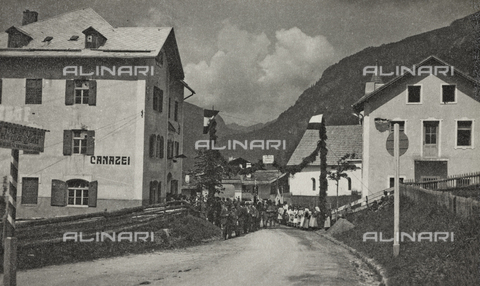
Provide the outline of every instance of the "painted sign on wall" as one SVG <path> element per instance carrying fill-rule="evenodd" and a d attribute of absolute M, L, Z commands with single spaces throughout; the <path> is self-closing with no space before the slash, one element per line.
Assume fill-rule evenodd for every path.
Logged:
<path fill-rule="evenodd" d="M 44 150 L 45 133 L 47 130 L 31 127 L 26 126 L 9 122 L 0 121 L 0 147 L 3 148 L 15 149 L 27 151 L 38 152 L 43 152 Z"/>

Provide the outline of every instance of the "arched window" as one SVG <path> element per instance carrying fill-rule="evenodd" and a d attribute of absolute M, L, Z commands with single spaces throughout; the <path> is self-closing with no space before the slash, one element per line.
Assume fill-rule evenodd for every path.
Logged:
<path fill-rule="evenodd" d="M 316 191 L 316 182 L 315 178 L 311 178 L 312 182 L 312 190 L 315 191 Z"/>
<path fill-rule="evenodd" d="M 150 137 L 149 148 L 149 154 L 150 158 L 156 157 L 155 156 L 156 148 L 155 144 L 156 146 L 156 137 L 153 133 Z"/>
<path fill-rule="evenodd" d="M 350 177 L 347 177 L 348 185 L 348 190 L 351 190 L 352 188 L 352 181 Z"/>

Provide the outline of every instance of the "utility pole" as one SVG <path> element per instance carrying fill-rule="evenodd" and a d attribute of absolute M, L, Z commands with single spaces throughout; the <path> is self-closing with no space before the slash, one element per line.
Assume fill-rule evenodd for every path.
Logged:
<path fill-rule="evenodd" d="M 400 140 L 399 123 L 394 123 L 394 155 L 395 167 L 394 190 L 394 236 L 393 253 L 394 257 L 398 256 L 400 251 L 399 238 L 400 234 L 399 231 L 400 201 L 399 203 L 400 197 L 399 177 L 400 161 Z"/>

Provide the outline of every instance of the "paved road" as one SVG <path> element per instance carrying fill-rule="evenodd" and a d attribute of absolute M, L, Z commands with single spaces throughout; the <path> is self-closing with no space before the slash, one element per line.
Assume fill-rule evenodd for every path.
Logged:
<path fill-rule="evenodd" d="M 353 256 L 346 250 L 319 236 L 318 234 L 284 227 L 263 230 L 225 241 L 217 241 L 191 248 L 128 256 L 81 263 L 47 267 L 46 268 L 18 272 L 18 285 L 80 285 L 84 286 L 125 285 L 237 285 L 379 285 L 378 278 L 357 258 Z"/>

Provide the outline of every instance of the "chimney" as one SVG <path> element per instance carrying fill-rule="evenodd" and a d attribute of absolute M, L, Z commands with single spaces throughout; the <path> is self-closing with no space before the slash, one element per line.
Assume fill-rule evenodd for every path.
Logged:
<path fill-rule="evenodd" d="M 31 24 L 32 23 L 37 22 L 38 14 L 38 13 L 34 11 L 29 11 L 28 9 L 23 12 L 22 26 L 25 25 Z"/>

